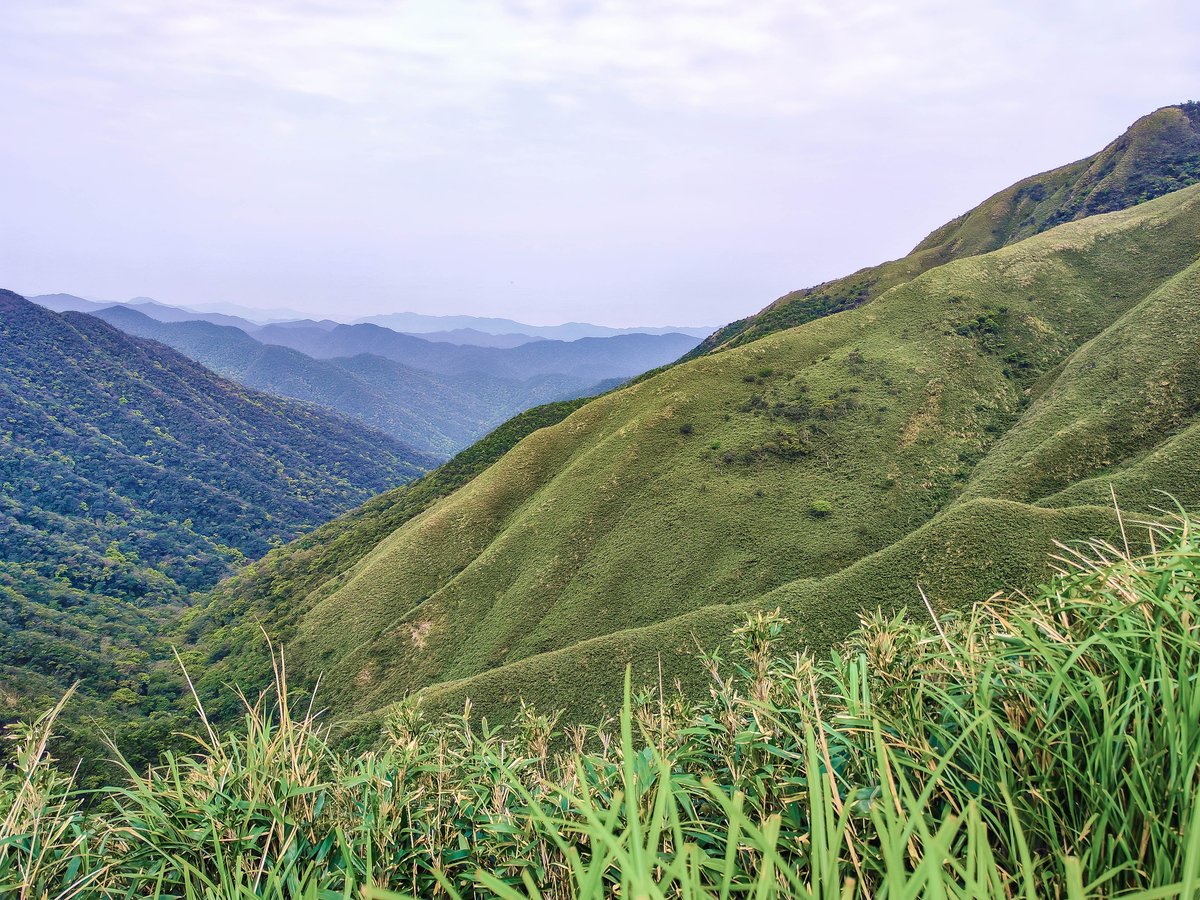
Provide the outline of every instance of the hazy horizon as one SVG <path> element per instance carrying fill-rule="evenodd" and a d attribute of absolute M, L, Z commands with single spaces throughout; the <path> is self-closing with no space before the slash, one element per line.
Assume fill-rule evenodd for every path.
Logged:
<path fill-rule="evenodd" d="M 144 0 L 14 0 L 0 25 L 0 108 L 16 132 L 0 151 L 0 182 L 10 203 L 0 253 L 0 284 L 29 295 L 61 292 L 102 299 L 139 296 L 199 309 L 227 303 L 258 309 L 288 308 L 305 316 L 353 319 L 389 312 L 500 317 L 537 325 L 577 321 L 617 327 L 714 326 L 751 314 L 779 296 L 908 252 L 928 232 L 1016 180 L 1094 153 L 1153 108 L 1200 97 L 1199 11 L 1184 2 L 950 3 L 693 2 L 352 2 L 196 0 L 183 11 Z"/>

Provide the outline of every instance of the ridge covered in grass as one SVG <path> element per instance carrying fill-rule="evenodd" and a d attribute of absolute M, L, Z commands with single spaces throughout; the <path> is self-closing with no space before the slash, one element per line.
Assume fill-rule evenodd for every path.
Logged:
<path fill-rule="evenodd" d="M 683 358 L 694 358 L 724 348 L 743 345 L 763 336 L 873 301 L 888 290 L 946 262 L 996 250 L 1067 222 L 1132 206 L 1200 182 L 1200 102 L 1164 107 L 1139 119 L 1123 135 L 1092 156 L 1021 181 L 996 194 L 978 206 L 934 231 L 905 257 L 861 270 L 845 277 L 785 295 L 755 315 L 724 326 Z"/>

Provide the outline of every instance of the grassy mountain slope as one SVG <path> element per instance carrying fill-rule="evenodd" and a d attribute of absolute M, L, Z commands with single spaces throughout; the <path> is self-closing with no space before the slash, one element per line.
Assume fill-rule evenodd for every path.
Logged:
<path fill-rule="evenodd" d="M 1127 210 L 1071 223 L 992 253 L 946 264 L 892 289 L 870 305 L 677 366 L 582 407 L 559 424 L 533 432 L 487 470 L 380 541 L 332 591 L 314 597 L 295 629 L 290 658 L 306 674 L 324 673 L 325 696 L 339 712 L 369 712 L 418 688 L 436 705 L 472 697 L 482 709 L 501 714 L 521 693 L 545 706 L 588 707 L 611 693 L 625 659 L 652 675 L 661 653 L 666 677 L 695 678 L 697 666 L 677 651 L 718 643 L 752 604 L 783 605 L 800 643 L 823 646 L 845 635 L 863 606 L 913 604 L 918 581 L 946 608 L 1008 585 L 1029 586 L 1042 576 L 1052 539 L 1115 534 L 1105 486 L 1112 479 L 1131 514 L 1162 502 L 1150 485 L 1194 497 L 1196 346 L 1197 258 L 1200 254 L 1200 188 L 1190 188 Z M 1028 489 L 1014 481 L 1012 459 L 1049 481 Z M 1064 430 L 1088 438 L 1082 457 L 1069 457 Z M 1075 404 L 1072 391 L 1093 396 L 1095 403 Z"/>
<path fill-rule="evenodd" d="M 688 354 L 689 359 L 723 347 L 740 346 L 767 334 L 870 302 L 891 288 L 946 262 L 995 250 L 1065 222 L 1132 206 L 1200 181 L 1200 102 L 1162 108 L 1138 120 L 1122 135 L 1094 156 L 1020 181 L 933 232 L 906 257 L 862 270 L 849 276 L 785 295 L 757 314 L 721 328 Z"/>
<path fill-rule="evenodd" d="M 133 338 L 86 314 L 54 314 L 9 292 L 0 292 L 0 694 L 7 719 L 27 696 L 57 696 L 71 682 L 82 679 L 86 693 L 131 707 L 149 687 L 148 662 L 161 649 L 154 638 L 193 591 L 208 588 L 246 557 L 252 558 L 384 490 L 421 475 L 433 459 L 332 413 L 243 389 L 160 345 Z"/>
<path fill-rule="evenodd" d="M 539 406 L 521 413 L 422 479 L 375 497 L 357 509 L 272 552 L 215 587 L 209 602 L 194 609 L 186 618 L 183 631 L 186 642 L 207 647 L 210 652 L 191 655 L 191 668 L 198 673 L 197 684 L 211 711 L 227 718 L 239 712 L 225 685 L 238 684 L 248 691 L 264 686 L 271 673 L 263 631 L 275 642 L 290 642 L 303 612 L 344 583 L 349 572 L 379 543 L 398 528 L 481 473 L 531 432 L 558 423 L 588 400 L 578 399 Z"/>

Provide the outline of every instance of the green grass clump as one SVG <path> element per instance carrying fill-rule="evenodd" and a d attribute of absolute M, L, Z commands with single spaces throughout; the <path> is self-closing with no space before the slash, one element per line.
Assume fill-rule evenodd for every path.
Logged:
<path fill-rule="evenodd" d="M 195 753 L 169 755 L 145 773 L 128 768 L 128 783 L 84 798 L 50 762 L 44 750 L 59 707 L 36 725 L 18 729 L 15 762 L 0 774 L 0 895 L 27 897 L 613 897 L 1067 897 L 1195 898 L 1200 888 L 1200 559 L 1195 524 L 1183 517 L 1171 527 L 1151 527 L 1143 556 L 1099 542 L 1058 556 L 1059 574 L 1034 597 L 995 597 L 961 617 L 868 614 L 850 640 L 824 658 L 778 651 L 787 624 L 777 612 L 759 612 L 736 631 L 736 654 L 704 657 L 711 681 L 706 700 L 687 699 L 669 687 L 627 688 L 619 719 L 558 731 L 555 719 L 527 707 L 505 732 L 473 725 L 470 714 L 430 721 L 414 701 L 395 710 L 376 749 L 356 755 L 335 749 L 310 700 L 290 699 L 281 667 L 272 693 L 247 704 L 243 727 L 221 736 L 203 722 Z"/>

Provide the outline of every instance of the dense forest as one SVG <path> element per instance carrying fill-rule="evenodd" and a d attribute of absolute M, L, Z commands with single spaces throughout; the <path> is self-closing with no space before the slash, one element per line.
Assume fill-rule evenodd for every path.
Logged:
<path fill-rule="evenodd" d="M 250 391 L 223 379 L 164 346 L 132 338 L 90 316 L 76 313 L 57 315 L 6 291 L 0 294 L 0 648 L 0 686 L 6 698 L 1 715 L 10 722 L 80 681 L 83 694 L 117 714 L 142 712 L 163 672 L 157 664 L 170 653 L 162 639 L 194 592 L 205 590 L 240 566 L 380 492 L 416 478 L 435 464 L 434 459 L 328 411 Z"/>

